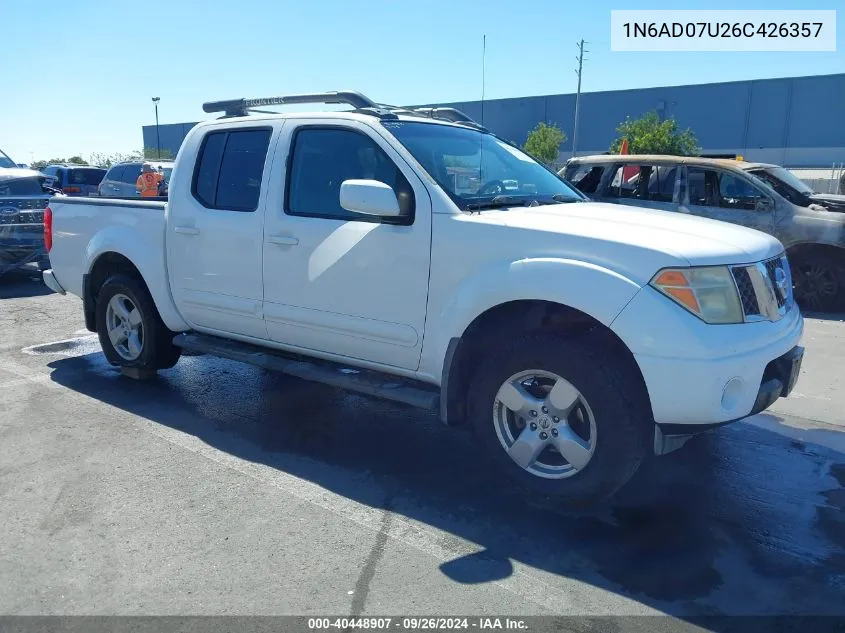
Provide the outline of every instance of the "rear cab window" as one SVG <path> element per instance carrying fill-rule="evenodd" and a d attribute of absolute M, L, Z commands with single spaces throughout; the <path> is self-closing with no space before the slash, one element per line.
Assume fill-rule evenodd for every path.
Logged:
<path fill-rule="evenodd" d="M 76 185 L 98 185 L 103 178 L 105 171 L 101 169 L 91 168 L 70 168 L 68 172 L 67 184 Z"/>
<path fill-rule="evenodd" d="M 206 208 L 232 211 L 253 212 L 257 209 L 261 188 L 263 174 L 272 128 L 246 128 L 242 129 L 213 131 L 207 134 L 203 140 L 197 159 L 192 185 L 192 193 L 195 199 Z"/>

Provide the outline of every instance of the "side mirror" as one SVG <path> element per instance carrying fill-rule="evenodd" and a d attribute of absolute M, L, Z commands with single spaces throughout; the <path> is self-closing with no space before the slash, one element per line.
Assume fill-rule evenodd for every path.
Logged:
<path fill-rule="evenodd" d="M 767 197 L 763 197 L 758 199 L 755 206 L 755 210 L 760 211 L 769 211 L 773 210 L 774 206 L 773 200 Z"/>
<path fill-rule="evenodd" d="M 346 180 L 341 184 L 340 193 L 340 206 L 346 210 L 352 212 L 381 217 L 400 217 L 399 203 L 393 188 L 386 184 L 375 180 Z"/>

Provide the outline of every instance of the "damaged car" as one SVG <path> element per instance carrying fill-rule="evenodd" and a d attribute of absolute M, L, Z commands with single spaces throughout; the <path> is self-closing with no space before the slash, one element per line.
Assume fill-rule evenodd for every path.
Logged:
<path fill-rule="evenodd" d="M 804 205 L 785 196 L 766 179 L 753 173 L 761 165 L 726 159 L 656 155 L 596 155 L 569 159 L 558 174 L 593 200 L 699 216 L 741 225 L 773 235 L 785 246 L 791 268 L 797 302 L 805 311 L 838 312 L 845 310 L 845 214 L 830 210 L 821 204 Z"/>

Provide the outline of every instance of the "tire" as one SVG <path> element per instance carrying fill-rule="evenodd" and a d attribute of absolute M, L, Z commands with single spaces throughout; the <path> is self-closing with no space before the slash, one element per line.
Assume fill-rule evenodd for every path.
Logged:
<path fill-rule="evenodd" d="M 112 365 L 153 371 L 170 368 L 179 360 L 182 350 L 172 344 L 173 333 L 169 331 L 162 321 L 148 291 L 136 277 L 119 273 L 106 279 L 97 296 L 95 312 L 97 333 L 106 359 Z M 129 339 L 116 345 L 109 336 L 109 326 L 119 319 L 114 308 L 119 302 L 130 315 L 136 308 L 139 316 L 129 319 L 140 324 L 139 332 L 134 345 L 130 345 Z"/>
<path fill-rule="evenodd" d="M 469 418 L 474 436 L 499 471 L 523 490 L 554 496 L 567 504 L 584 505 L 607 499 L 633 476 L 647 455 L 653 441 L 653 423 L 647 396 L 633 369 L 601 337 L 589 336 L 574 340 L 551 334 L 533 334 L 516 339 L 478 360 L 478 370 L 470 385 L 468 406 Z M 556 410 L 548 399 L 550 413 L 543 409 L 524 418 L 523 431 L 528 432 L 533 418 L 536 429 L 547 428 L 546 443 L 572 437 L 569 432 L 578 433 L 582 445 L 592 444 L 592 452 L 586 464 L 576 468 L 565 459 L 555 445 L 543 448 L 531 470 L 519 465 L 505 447 L 509 438 L 513 440 L 511 452 L 515 445 L 520 418 L 498 400 L 506 382 L 530 370 L 540 370 L 563 379 L 563 399 L 575 389 L 579 397 L 571 413 L 557 409 L 562 418 L 551 416 Z M 548 379 L 540 376 L 540 383 Z M 585 457 L 582 449 L 579 459 Z"/>
<path fill-rule="evenodd" d="M 802 310 L 817 312 L 837 312 L 845 310 L 845 257 L 838 258 L 823 252 L 810 252 L 799 255 L 791 265 L 794 283 L 795 299 Z"/>

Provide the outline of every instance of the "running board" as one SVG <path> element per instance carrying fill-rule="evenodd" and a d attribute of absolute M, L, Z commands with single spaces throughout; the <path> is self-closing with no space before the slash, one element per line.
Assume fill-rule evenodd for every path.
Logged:
<path fill-rule="evenodd" d="M 335 362 L 303 357 L 268 348 L 214 336 L 194 333 L 182 333 L 174 336 L 173 343 L 184 350 L 221 357 L 280 372 L 306 380 L 318 382 L 366 395 L 399 402 L 418 408 L 436 410 L 439 406 L 439 389 L 429 384 L 370 370 L 346 366 Z"/>

